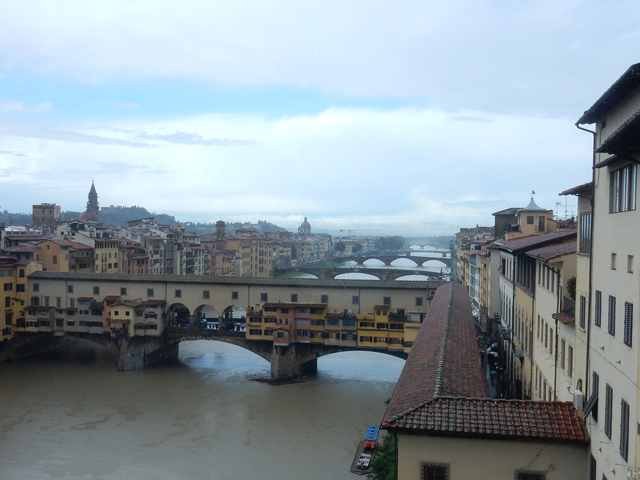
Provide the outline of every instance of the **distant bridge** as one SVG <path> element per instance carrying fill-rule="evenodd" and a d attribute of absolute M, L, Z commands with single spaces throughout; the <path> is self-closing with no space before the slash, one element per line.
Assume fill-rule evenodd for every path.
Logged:
<path fill-rule="evenodd" d="M 348 267 L 339 267 L 331 268 L 309 265 L 287 269 L 280 272 L 282 274 L 290 274 L 301 273 L 313 275 L 321 280 L 331 280 L 343 274 L 360 273 L 371 275 L 382 281 L 394 281 L 406 276 L 415 275 L 419 275 L 426 276 L 434 280 L 439 280 L 444 279 L 446 273 L 428 271 L 418 268 L 383 268 L 367 267 L 361 264 L 360 266 Z"/>
<path fill-rule="evenodd" d="M 351 261 L 356 262 L 356 265 L 364 265 L 365 262 L 369 260 L 378 260 L 382 262 L 387 266 L 392 266 L 393 262 L 400 260 L 410 260 L 418 267 L 422 266 L 429 261 L 437 261 L 442 263 L 450 269 L 452 261 L 450 256 L 439 255 L 439 256 L 433 254 L 422 256 L 415 255 L 415 252 L 410 251 L 393 254 L 378 254 L 372 253 L 361 255 L 356 255 L 341 257 L 334 260 L 344 261 L 342 262 Z M 438 252 L 444 254 L 449 252 Z"/>

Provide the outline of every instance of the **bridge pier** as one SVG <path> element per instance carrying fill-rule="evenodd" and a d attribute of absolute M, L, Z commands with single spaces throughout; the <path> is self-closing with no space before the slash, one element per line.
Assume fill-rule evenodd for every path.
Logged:
<path fill-rule="evenodd" d="M 160 338 L 133 338 L 124 337 L 114 340 L 113 347 L 118 371 L 124 371 L 139 370 L 153 366 L 177 361 L 178 357 L 178 343 L 169 343 Z"/>
<path fill-rule="evenodd" d="M 312 350 L 310 346 L 300 345 L 291 345 L 286 347 L 274 346 L 271 358 L 271 379 L 279 381 L 295 379 L 307 375 L 315 375 L 317 372 L 317 353 Z"/>

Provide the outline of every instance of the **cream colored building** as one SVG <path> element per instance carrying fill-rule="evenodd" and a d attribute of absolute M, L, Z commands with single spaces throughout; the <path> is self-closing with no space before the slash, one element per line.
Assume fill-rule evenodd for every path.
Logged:
<path fill-rule="evenodd" d="M 528 251 L 526 255 L 536 261 L 536 277 L 534 311 L 533 360 L 533 382 L 531 398 L 535 400 L 562 401 L 573 402 L 575 389 L 575 345 L 576 323 L 575 301 L 576 263 L 576 242 L 565 242 Z M 586 323 L 586 302 L 583 296 L 578 316 L 579 327 L 583 329 Z"/>
<path fill-rule="evenodd" d="M 578 199 L 577 210 L 577 226 L 578 233 L 577 242 L 575 299 L 585 298 L 587 307 L 586 318 L 586 328 L 579 326 L 575 328 L 574 347 L 574 359 L 573 370 L 574 378 L 573 385 L 577 387 L 584 393 L 586 379 L 588 375 L 587 370 L 587 330 L 591 322 L 593 308 L 589 304 L 590 297 L 589 293 L 591 241 L 592 212 L 591 203 L 593 195 L 593 182 L 589 182 L 564 191 L 559 195 L 576 195 Z"/>
<path fill-rule="evenodd" d="M 593 224 L 591 306 L 591 316 L 587 364 L 589 371 L 586 381 L 588 395 L 595 401 L 589 416 L 589 427 L 592 440 L 592 462 L 595 466 L 595 478 L 640 478 L 640 444 L 638 440 L 640 413 L 640 367 L 638 325 L 638 309 L 640 305 L 640 211 L 637 204 L 638 163 L 640 159 L 640 63 L 630 67 L 578 120 L 577 125 L 595 125 Z"/>

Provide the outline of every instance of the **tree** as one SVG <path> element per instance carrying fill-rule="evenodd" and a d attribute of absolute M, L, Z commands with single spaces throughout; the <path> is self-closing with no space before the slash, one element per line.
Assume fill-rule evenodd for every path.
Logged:
<path fill-rule="evenodd" d="M 396 454 L 397 440 L 395 434 L 387 434 L 374 457 L 371 466 L 372 472 L 368 475 L 371 480 L 397 480 L 396 473 Z"/>

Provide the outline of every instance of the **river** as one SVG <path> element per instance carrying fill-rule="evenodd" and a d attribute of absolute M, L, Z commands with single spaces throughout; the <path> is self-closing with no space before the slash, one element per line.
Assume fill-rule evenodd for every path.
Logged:
<path fill-rule="evenodd" d="M 180 350 L 181 365 L 124 373 L 115 372 L 109 355 L 84 352 L 58 354 L 8 365 L 0 365 L 0 480 L 61 479 L 65 480 L 166 479 L 355 479 L 348 471 L 355 447 L 367 425 L 379 421 L 404 362 L 391 356 L 367 352 L 350 352 L 331 355 L 320 359 L 318 377 L 302 383 L 274 386 L 252 380 L 254 376 L 268 376 L 269 366 L 266 361 L 238 347 L 217 342 L 198 341 L 183 343 Z"/>

